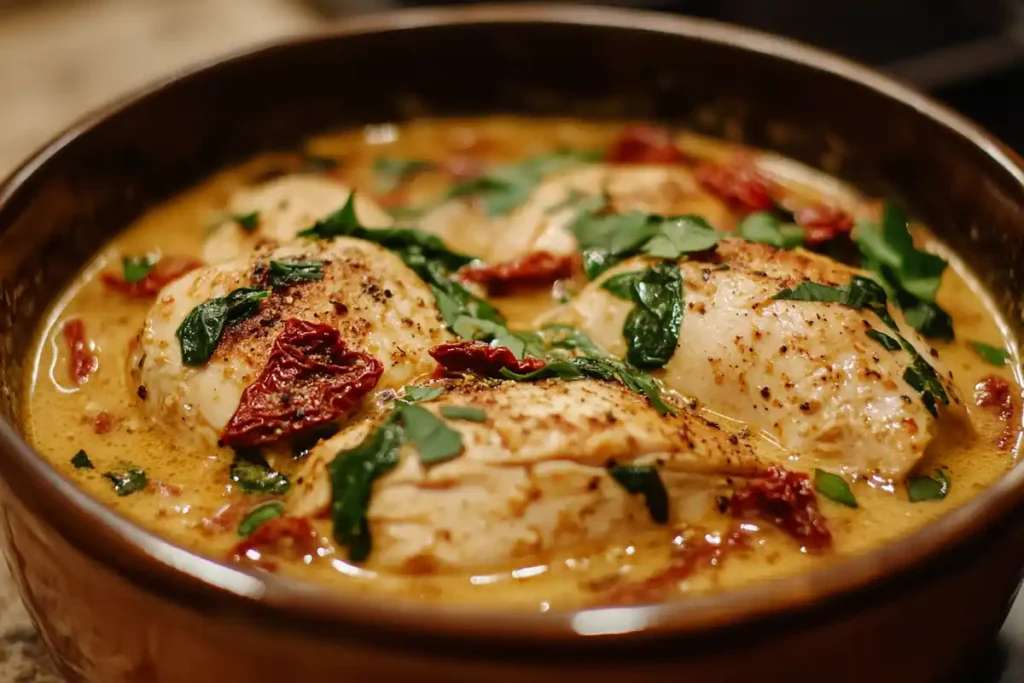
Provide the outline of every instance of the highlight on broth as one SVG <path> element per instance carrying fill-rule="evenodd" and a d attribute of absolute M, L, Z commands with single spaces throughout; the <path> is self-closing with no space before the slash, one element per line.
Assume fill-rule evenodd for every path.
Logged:
<path fill-rule="evenodd" d="M 813 569 L 896 540 L 975 495 L 1012 465 L 1018 438 L 1020 387 L 996 311 L 968 271 L 895 203 L 868 199 L 834 179 L 770 154 L 679 131 L 640 125 L 495 117 L 482 120 L 424 120 L 316 137 L 301 152 L 269 154 L 218 175 L 148 213 L 106 247 L 59 300 L 40 334 L 28 401 L 30 439 L 55 467 L 122 514 L 188 548 L 231 563 L 354 590 L 440 601 L 554 609 L 670 600 Z"/>

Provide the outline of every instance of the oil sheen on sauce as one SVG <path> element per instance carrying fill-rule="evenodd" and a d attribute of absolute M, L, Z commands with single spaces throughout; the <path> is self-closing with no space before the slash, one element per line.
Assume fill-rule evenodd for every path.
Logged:
<path fill-rule="evenodd" d="M 454 177 L 473 176 L 479 163 L 516 160 L 565 148 L 606 149 L 626 124 L 496 117 L 484 120 L 422 120 L 400 125 L 380 125 L 310 139 L 302 153 L 267 155 L 217 175 L 149 211 L 99 252 L 53 305 L 38 335 L 36 353 L 28 378 L 28 436 L 35 447 L 63 475 L 125 517 L 187 549 L 225 562 L 238 542 L 237 526 L 241 513 L 260 499 L 242 493 L 227 477 L 233 455 L 229 448 L 212 448 L 198 452 L 181 444 L 140 409 L 139 388 L 129 373 L 130 351 L 153 299 L 124 297 L 104 286 L 98 277 L 103 271 L 119 272 L 121 256 L 154 252 L 200 258 L 209 229 L 225 230 L 227 203 L 236 190 L 277 174 L 300 171 L 312 164 L 316 172 L 333 174 L 382 205 L 424 206 L 437 199 Z M 823 554 L 807 553 L 792 538 L 757 520 L 738 531 L 728 518 L 706 528 L 657 530 L 517 566 L 500 567 L 488 572 L 397 574 L 379 568 L 373 560 L 357 565 L 331 544 L 330 520 L 315 521 L 324 544 L 315 555 L 277 562 L 276 571 L 337 589 L 437 601 L 548 610 L 643 600 L 676 599 L 818 568 L 894 541 L 974 497 L 1014 463 L 1018 435 L 1014 428 L 1009 449 L 996 446 L 1006 425 L 993 410 L 974 406 L 975 385 L 989 375 L 1007 380 L 1016 404 L 1012 424 L 1019 423 L 1019 384 L 1014 361 L 999 368 L 985 363 L 968 343 L 976 339 L 1003 349 L 1011 345 L 992 302 L 965 266 L 922 228 L 915 228 L 915 239 L 950 260 L 937 298 L 955 322 L 956 342 L 931 342 L 967 403 L 975 432 L 933 445 L 919 470 L 926 473 L 942 465 L 952 483 L 946 499 L 909 504 L 902 486 L 864 479 L 852 485 L 859 504 L 856 510 L 818 497 L 835 539 L 834 550 Z M 841 183 L 778 157 L 763 156 L 763 166 L 789 191 L 844 204 L 871 205 Z M 556 314 L 565 290 L 514 295 L 496 300 L 513 327 L 528 328 L 535 320 Z M 85 384 L 77 385 L 69 373 L 69 350 L 63 333 L 66 320 L 82 319 L 98 365 Z M 434 160 L 437 166 L 402 180 L 399 187 L 382 187 L 373 165 L 377 158 Z M 673 141 L 684 154 L 697 159 L 722 159 L 738 153 L 734 146 L 683 133 Z M 103 474 L 127 462 L 146 471 L 148 484 L 144 491 L 119 497 Z M 86 451 L 96 469 L 75 469 L 70 460 L 80 450 Z M 271 464 L 292 475 L 301 463 L 276 455 Z M 478 236 L 468 233 L 456 238 L 458 248 L 471 251 Z M 674 562 L 679 571 L 655 591 L 656 579 Z M 711 418 L 728 423 L 728 414 Z"/>

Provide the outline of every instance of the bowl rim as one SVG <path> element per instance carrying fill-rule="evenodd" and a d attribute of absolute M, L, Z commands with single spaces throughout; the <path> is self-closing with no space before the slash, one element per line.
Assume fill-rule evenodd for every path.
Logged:
<path fill-rule="evenodd" d="M 417 640 L 402 640 L 402 647 L 458 649 L 459 655 L 521 660 L 550 653 L 550 647 L 586 647 L 588 655 L 615 654 L 608 644 L 634 646 L 710 635 L 722 629 L 773 625 L 813 613 L 824 614 L 843 604 L 854 610 L 870 601 L 857 599 L 871 591 L 876 597 L 899 594 L 900 588 L 942 562 L 953 565 L 970 562 L 964 546 L 979 542 L 1024 505 L 1024 463 L 1019 463 L 982 493 L 932 523 L 895 542 L 811 572 L 764 581 L 725 592 L 658 604 L 533 613 L 413 602 L 405 599 L 370 598 L 297 580 L 245 570 L 202 557 L 142 528 L 98 502 L 52 467 L 6 420 L 0 420 L 0 467 L 6 478 L 14 471 L 36 483 L 53 504 L 42 504 L 42 517 L 64 540 L 88 557 L 121 573 L 131 584 L 155 595 L 208 609 L 214 604 L 234 614 L 273 616 L 279 628 L 338 627 L 348 637 L 379 645 L 379 633 L 417 634 Z M 681 39 L 711 43 L 801 65 L 849 81 L 910 107 L 991 157 L 1017 183 L 1024 187 L 1024 161 L 982 128 L 895 79 L 831 53 L 783 38 L 714 21 L 637 10 L 573 5 L 527 4 L 397 10 L 357 17 L 211 59 L 157 81 L 83 117 L 40 148 L 0 183 L 0 211 L 30 191 L 33 180 L 63 149 L 113 116 L 201 73 L 280 50 L 352 36 L 456 25 L 533 23 L 616 28 L 673 35 Z M 61 504 L 90 529 L 80 534 L 63 514 L 52 514 Z M 313 628 L 313 637 L 330 638 L 339 631 Z M 475 654 L 465 646 L 472 641 L 489 645 Z M 436 633 L 444 637 L 418 637 Z"/>

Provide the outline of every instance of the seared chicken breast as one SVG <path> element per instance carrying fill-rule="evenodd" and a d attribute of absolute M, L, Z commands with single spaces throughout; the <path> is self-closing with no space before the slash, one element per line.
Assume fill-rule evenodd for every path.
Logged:
<path fill-rule="evenodd" d="M 552 554 L 610 541 L 654 524 L 641 496 L 630 494 L 608 474 L 610 464 L 657 466 L 669 492 L 671 520 L 692 522 L 716 513 L 714 496 L 727 491 L 727 477 L 758 472 L 763 464 L 746 439 L 688 412 L 663 418 L 641 397 L 619 384 L 592 380 L 523 382 L 457 380 L 444 383 L 446 390 L 440 398 L 420 405 L 437 416 L 450 406 L 470 406 L 484 410 L 484 422 L 449 419 L 446 424 L 461 435 L 464 452 L 457 458 L 427 467 L 419 462 L 414 444 L 404 444 L 399 464 L 374 484 L 368 516 L 373 539 L 372 562 L 399 572 L 442 572 L 539 561 Z M 286 502 L 292 514 L 315 516 L 328 514 L 332 497 L 328 466 L 337 455 L 358 445 L 378 426 L 380 420 L 352 426 L 319 445 L 310 455 Z"/>
<path fill-rule="evenodd" d="M 660 376 L 668 387 L 699 400 L 707 408 L 760 429 L 799 458 L 836 470 L 892 478 L 904 475 L 921 459 L 930 443 L 948 430 L 964 429 L 969 423 L 964 404 L 950 380 L 951 376 L 916 332 L 903 323 L 899 332 L 936 371 L 951 401 L 948 406 L 940 404 L 938 417 L 931 415 L 920 394 L 903 376 L 914 359 L 905 350 L 889 351 L 865 333 L 873 329 L 892 334 L 872 312 L 832 303 L 772 299 L 778 292 L 806 281 L 836 286 L 847 284 L 857 270 L 803 250 L 788 251 L 735 239 L 726 239 L 711 257 L 680 260 L 685 306 L 677 349 Z M 626 355 L 623 323 L 634 304 L 617 298 L 600 286 L 608 276 L 648 267 L 644 259 L 632 259 L 590 284 L 570 306 L 579 325 L 611 354 Z"/>
<path fill-rule="evenodd" d="M 260 244 L 280 244 L 293 240 L 300 231 L 310 227 L 318 220 L 344 206 L 353 189 L 335 180 L 315 175 L 295 174 L 280 177 L 258 185 L 238 190 L 230 199 L 228 210 L 235 219 L 224 221 L 208 238 L 203 247 L 203 259 L 209 263 L 220 263 L 245 256 Z M 362 195 L 356 195 L 356 211 L 361 222 L 368 227 L 385 227 L 391 225 L 391 217 L 372 200 Z M 242 225 L 236 217 L 251 216 L 252 226 Z"/>
<path fill-rule="evenodd" d="M 300 241 L 281 247 L 258 250 L 245 258 L 196 270 L 167 286 L 158 296 L 145 321 L 131 366 L 150 415 L 186 440 L 212 446 L 238 406 L 242 391 L 254 381 L 266 364 L 272 346 L 290 318 L 336 327 L 347 347 L 370 354 L 383 364 L 384 371 L 377 389 L 398 388 L 433 369 L 434 363 L 427 353 L 432 346 L 451 340 L 430 290 L 397 256 L 377 245 L 359 240 L 341 238 L 328 242 Z M 195 368 L 183 363 L 182 346 L 175 334 L 188 314 L 201 304 L 240 288 L 256 286 L 273 289 L 254 316 L 227 326 L 210 360 Z M 322 280 L 300 282 L 281 288 L 271 288 L 265 283 L 270 262 L 322 262 Z"/>

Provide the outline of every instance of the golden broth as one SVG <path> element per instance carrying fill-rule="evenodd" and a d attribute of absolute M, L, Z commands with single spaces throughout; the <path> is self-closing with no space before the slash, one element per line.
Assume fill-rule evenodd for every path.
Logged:
<path fill-rule="evenodd" d="M 514 160 L 563 148 L 605 148 L 623 125 L 493 117 L 486 120 L 424 120 L 398 126 L 382 125 L 312 139 L 303 154 L 273 154 L 217 175 L 145 214 L 100 252 L 54 305 L 38 334 L 37 351 L 27 379 L 28 438 L 57 470 L 124 516 L 186 548 L 217 559 L 227 558 L 237 542 L 238 511 L 262 499 L 244 494 L 227 479 L 233 455 L 226 447 L 200 452 L 184 448 L 142 412 L 136 386 L 128 373 L 129 353 L 152 301 L 126 298 L 104 287 L 97 277 L 104 270 L 118 270 L 121 255 L 151 252 L 199 256 L 209 225 L 222 219 L 232 191 L 276 172 L 299 170 L 306 157 L 334 157 L 341 163 L 334 173 L 363 193 L 389 199 L 376 191 L 373 163 L 377 157 L 486 161 Z M 936 244 L 932 247 L 951 260 L 938 299 L 956 322 L 957 342 L 933 344 L 968 403 L 977 434 L 934 445 L 920 472 L 942 465 L 953 483 L 945 500 L 910 504 L 900 486 L 860 479 L 852 485 L 860 506 L 853 510 L 822 498 L 820 504 L 835 538 L 834 552 L 816 555 L 803 552 L 794 540 L 764 524 L 749 550 L 731 553 L 714 567 L 702 566 L 677 585 L 677 594 L 736 586 L 763 578 L 807 570 L 889 543 L 975 496 L 1013 465 L 1015 449 L 1000 450 L 996 445 L 1005 425 L 994 411 L 972 406 L 976 382 L 992 374 L 1009 380 L 1015 399 L 1021 392 L 1012 365 L 992 368 L 971 349 L 967 340 L 980 340 L 1002 348 L 1009 345 L 991 300 L 960 261 Z M 583 548 L 569 556 L 550 557 L 532 566 L 505 567 L 493 574 L 402 576 L 379 571 L 372 560 L 357 567 L 329 543 L 330 523 L 321 519 L 316 524 L 326 543 L 318 556 L 279 564 L 280 573 L 314 580 L 342 590 L 376 591 L 431 600 L 559 610 L 603 602 L 608 586 L 639 580 L 665 569 L 681 530 L 669 529 L 642 535 L 610 548 Z M 83 319 L 100 366 L 86 383 L 78 387 L 68 374 L 68 351 L 62 335 L 63 322 L 76 317 Z M 786 169 L 788 191 L 847 203 L 860 200 L 852 190 L 790 162 L 772 160 Z M 497 302 L 513 326 L 526 326 L 559 303 L 549 294 L 508 297 Z M 144 491 L 120 498 L 102 473 L 126 461 L 145 469 L 150 483 Z M 418 205 L 435 198 L 451 180 L 441 171 L 427 171 L 402 186 L 402 203 Z M 692 157 L 720 157 L 735 151 L 722 143 L 683 134 L 677 144 Z M 85 449 L 97 469 L 73 469 L 70 458 Z M 289 475 L 299 466 L 288 457 L 275 457 L 272 464 Z M 102 413 L 113 419 L 109 433 L 97 434 L 96 419 Z M 712 536 L 726 532 L 725 522 L 707 530 Z M 921 229 L 916 236 L 926 245 L 933 240 Z"/>

